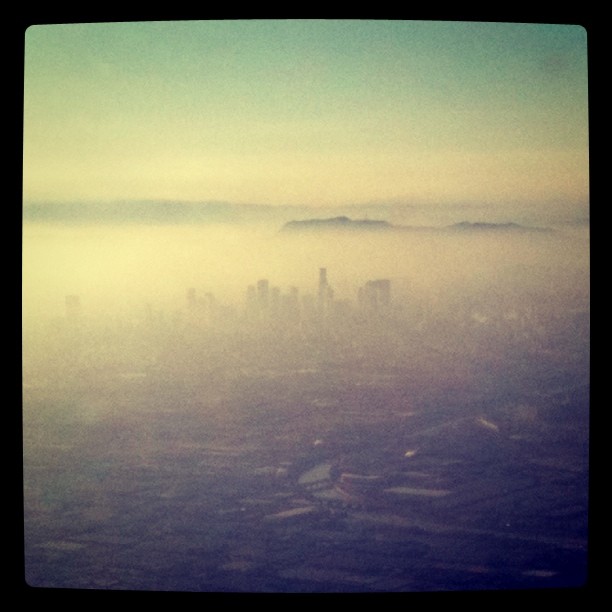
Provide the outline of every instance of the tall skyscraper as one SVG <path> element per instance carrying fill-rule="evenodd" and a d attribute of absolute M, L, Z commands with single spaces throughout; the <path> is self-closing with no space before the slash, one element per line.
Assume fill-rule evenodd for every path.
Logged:
<path fill-rule="evenodd" d="M 319 271 L 319 296 L 321 296 L 325 294 L 327 286 L 327 272 L 326 268 L 320 268 Z"/>
<path fill-rule="evenodd" d="M 267 308 L 269 297 L 269 281 L 266 279 L 260 279 L 257 283 L 257 297 L 259 305 L 263 308 Z"/>
<path fill-rule="evenodd" d="M 361 307 L 371 312 L 378 312 L 387 310 L 391 302 L 391 288 L 390 279 L 369 280 L 364 286 L 359 289 L 359 300 Z"/>
<path fill-rule="evenodd" d="M 391 301 L 390 284 L 390 279 L 379 279 L 381 280 L 375 281 L 378 294 L 379 300 L 380 305 L 384 307 L 388 307 Z"/>
<path fill-rule="evenodd" d="M 320 316 L 324 316 L 328 313 L 331 300 L 333 296 L 333 289 L 329 286 L 327 278 L 327 268 L 320 268 L 319 271 L 318 302 L 318 307 Z"/>

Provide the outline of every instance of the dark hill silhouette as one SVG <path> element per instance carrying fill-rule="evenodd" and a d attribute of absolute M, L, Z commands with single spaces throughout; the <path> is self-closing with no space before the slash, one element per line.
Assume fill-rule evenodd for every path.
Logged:
<path fill-rule="evenodd" d="M 477 222 L 473 223 L 465 221 L 448 226 L 448 229 L 459 231 L 541 231 L 547 231 L 546 229 L 537 227 L 528 227 L 511 222 L 507 223 L 491 223 Z"/>
<path fill-rule="evenodd" d="M 279 224 L 283 232 L 338 230 L 372 231 L 451 232 L 518 232 L 551 231 L 512 223 L 461 222 L 445 226 L 424 226 L 396 225 L 382 219 L 392 213 L 393 207 L 378 206 L 377 218 L 368 218 L 376 212 L 365 207 L 358 207 L 360 214 L 366 217 L 354 218 L 345 215 L 343 209 L 302 206 L 278 206 L 254 204 L 236 204 L 218 201 L 191 202 L 166 200 L 122 200 L 102 202 L 25 202 L 23 208 L 23 220 L 33 222 L 83 224 L 93 223 L 114 224 L 199 224 L 220 223 L 227 224 L 261 222 Z M 327 217 L 308 217 L 315 211 L 330 213 Z M 407 210 L 405 206 L 394 210 Z"/>
<path fill-rule="evenodd" d="M 344 216 L 329 218 L 316 218 L 290 221 L 284 224 L 281 231 L 319 231 L 326 230 L 405 231 L 434 232 L 442 231 L 463 233 L 472 232 L 519 232 L 550 231 L 542 228 L 523 226 L 512 222 L 506 223 L 462 222 L 451 225 L 438 227 L 430 226 L 417 226 L 395 225 L 383 220 L 358 219 L 354 220 Z"/>
<path fill-rule="evenodd" d="M 363 219 L 353 220 L 345 216 L 339 216 L 326 219 L 311 219 L 290 221 L 283 226 L 283 231 L 306 230 L 345 229 L 351 230 L 354 229 L 363 230 L 387 230 L 396 227 L 383 220 L 375 220 Z"/>

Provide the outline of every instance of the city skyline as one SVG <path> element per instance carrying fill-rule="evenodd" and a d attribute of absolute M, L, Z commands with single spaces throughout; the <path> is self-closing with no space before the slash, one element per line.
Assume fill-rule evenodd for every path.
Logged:
<path fill-rule="evenodd" d="M 312 286 L 302 287 L 296 284 L 285 285 L 274 282 L 267 278 L 259 278 L 245 287 L 242 294 L 228 300 L 226 295 L 219 297 L 213 289 L 190 286 L 185 289 L 185 300 L 182 304 L 176 295 L 174 313 L 194 316 L 193 321 L 213 323 L 220 323 L 219 312 L 253 320 L 263 316 L 264 321 L 276 317 L 285 322 L 298 322 L 302 316 L 316 316 L 319 320 L 332 316 L 339 320 L 356 306 L 359 311 L 370 314 L 390 314 L 392 305 L 398 305 L 392 302 L 392 280 L 388 278 L 365 279 L 362 284 L 353 286 L 346 295 L 335 296 L 333 285 L 327 278 L 327 268 L 319 268 L 318 284 L 313 281 Z M 65 320 L 76 322 L 87 318 L 88 314 L 87 308 L 83 306 L 81 294 L 66 294 L 65 299 Z M 131 315 L 135 316 L 143 307 L 150 317 L 154 310 L 163 314 L 165 304 L 157 304 L 145 298 L 142 303 L 134 308 Z M 51 321 L 59 317 L 46 315 Z M 96 312 L 95 306 L 89 313 Z"/>

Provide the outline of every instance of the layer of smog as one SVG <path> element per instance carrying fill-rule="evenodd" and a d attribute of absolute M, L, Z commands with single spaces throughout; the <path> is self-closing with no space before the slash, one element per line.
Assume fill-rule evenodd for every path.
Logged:
<path fill-rule="evenodd" d="M 367 226 L 283 231 L 290 215 L 237 223 L 51 223 L 38 219 L 23 223 L 23 392 L 26 579 L 31 586 L 82 589 L 227 592 L 396 592 L 545 588 L 583 585 L 586 579 L 589 427 L 589 235 L 584 226 L 496 222 L 462 224 L 459 218 L 378 232 Z"/>

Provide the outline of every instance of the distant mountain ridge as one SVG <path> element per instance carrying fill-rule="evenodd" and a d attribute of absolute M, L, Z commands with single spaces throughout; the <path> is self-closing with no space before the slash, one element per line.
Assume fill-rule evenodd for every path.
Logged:
<path fill-rule="evenodd" d="M 153 200 L 149 201 L 131 200 L 129 201 L 95 202 L 60 202 L 26 203 L 23 209 L 23 219 L 29 221 L 72 223 L 159 223 L 164 224 L 169 223 L 234 222 L 238 216 L 235 207 L 224 202 L 214 202 L 196 203 L 176 201 Z"/>
<path fill-rule="evenodd" d="M 136 223 L 155 224 L 241 223 L 262 222 L 286 223 L 298 217 L 304 217 L 324 211 L 330 216 L 344 215 L 347 207 L 320 207 L 292 205 L 244 204 L 219 201 L 141 200 L 117 200 L 115 201 L 25 202 L 23 208 L 23 221 L 51 223 L 85 223 L 132 224 Z M 375 207 L 378 213 L 388 214 L 389 210 L 386 206 Z M 363 207 L 350 208 L 369 214 L 371 206 Z M 411 206 L 404 206 L 408 211 Z"/>
<path fill-rule="evenodd" d="M 359 219 L 353 220 L 345 216 L 339 216 L 337 217 L 322 219 L 315 219 L 297 220 L 291 221 L 285 224 L 282 229 L 290 231 L 296 230 L 321 229 L 349 229 L 382 230 L 393 229 L 395 226 L 386 221 L 382 220 Z"/>
<path fill-rule="evenodd" d="M 409 225 L 406 221 L 422 214 L 424 208 L 409 204 L 360 204 L 341 206 L 246 204 L 214 201 L 146 200 L 114 200 L 116 201 L 25 202 L 23 206 L 23 221 L 28 222 L 73 224 L 143 224 L 147 225 L 184 224 L 229 224 L 258 223 L 275 224 L 281 232 L 300 231 L 348 230 L 359 231 L 468 232 L 511 231 L 549 231 L 542 228 L 505 222 L 499 223 L 461 221 L 452 225 Z M 474 216 L 474 212 L 464 211 L 467 215 Z M 461 214 L 461 206 L 453 216 Z"/>
<path fill-rule="evenodd" d="M 358 219 L 353 220 L 345 216 L 331 218 L 296 220 L 285 223 L 281 231 L 305 231 L 338 230 L 375 231 L 419 231 L 482 232 L 495 231 L 512 232 L 551 231 L 546 228 L 524 226 L 513 222 L 501 223 L 469 222 L 465 221 L 453 224 L 438 227 L 432 226 L 417 226 L 395 225 L 383 220 Z"/>
<path fill-rule="evenodd" d="M 502 223 L 469 222 L 464 221 L 448 226 L 449 229 L 461 231 L 487 231 L 492 230 L 499 231 L 497 230 L 506 231 L 549 231 L 548 228 L 533 227 L 529 227 L 512 222 Z"/>

